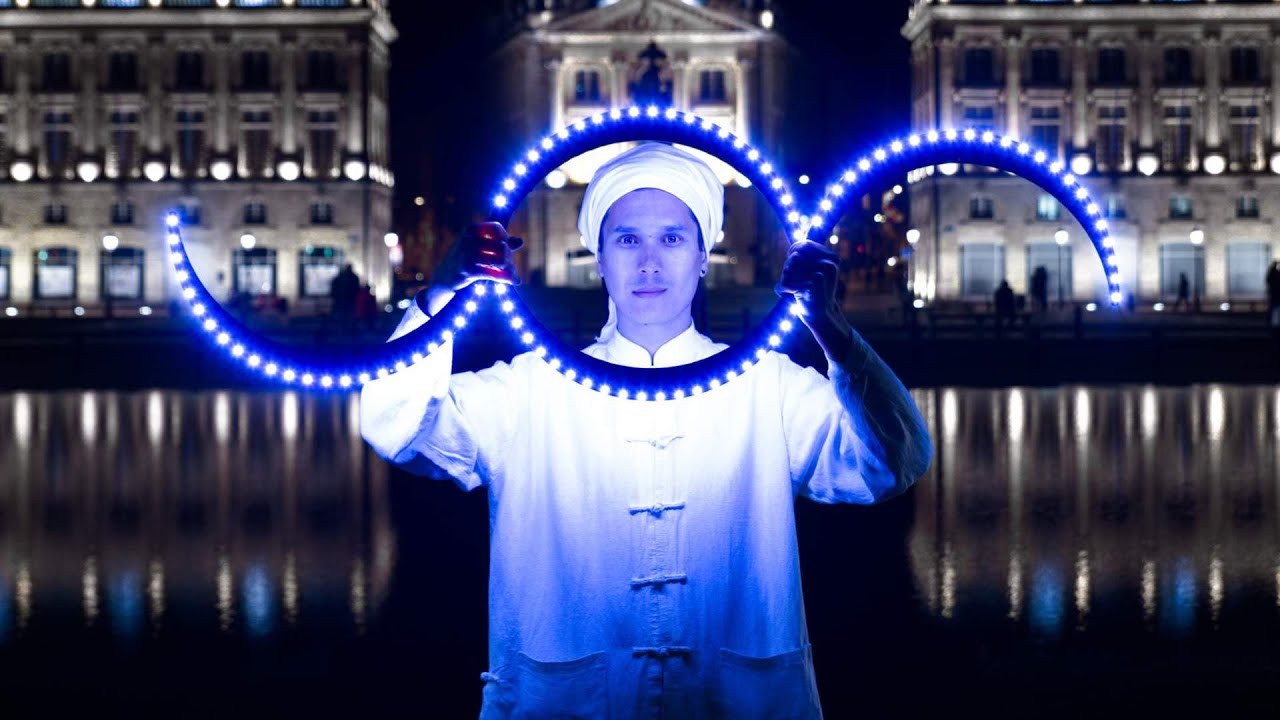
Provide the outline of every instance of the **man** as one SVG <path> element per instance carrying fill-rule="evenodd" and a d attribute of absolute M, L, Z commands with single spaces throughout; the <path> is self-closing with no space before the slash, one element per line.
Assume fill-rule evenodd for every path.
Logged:
<path fill-rule="evenodd" d="M 996 331 L 998 335 L 1006 326 L 1012 328 L 1016 319 L 1016 298 L 1007 280 L 1002 280 L 994 293 L 994 302 L 996 321 Z"/>
<path fill-rule="evenodd" d="M 802 603 L 793 501 L 798 494 L 822 502 L 871 503 L 904 491 L 930 464 L 933 449 L 921 416 L 903 385 L 847 323 L 834 303 L 835 259 L 816 242 L 793 245 L 777 289 L 803 303 L 805 323 L 828 355 L 828 379 L 776 352 L 723 387 L 680 400 L 648 403 L 622 400 L 570 383 L 530 352 L 477 373 L 451 374 L 451 347 L 446 346 L 404 371 L 366 385 L 362 393 L 362 433 L 381 455 L 424 475 L 437 466 L 466 488 L 488 487 L 491 525 L 490 654 L 481 717 L 634 718 L 821 718 Z M 670 367 L 701 360 L 724 349 L 695 330 L 689 310 L 723 221 L 723 188 L 706 164 L 671 146 L 648 142 L 601 166 L 586 191 L 578 226 L 609 293 L 610 319 L 587 354 L 621 366 Z M 482 261 L 451 265 L 427 299 L 429 311 L 437 311 L 454 291 L 478 277 L 505 277 L 516 242 L 490 222 L 474 230 L 462 255 Z M 427 316 L 416 306 L 405 315 L 397 335 L 419 326 Z"/>

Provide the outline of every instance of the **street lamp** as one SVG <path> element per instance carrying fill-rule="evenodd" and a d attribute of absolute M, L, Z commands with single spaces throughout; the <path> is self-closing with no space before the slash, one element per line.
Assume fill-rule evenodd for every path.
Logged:
<path fill-rule="evenodd" d="M 114 234 L 107 234 L 102 237 L 102 245 L 106 254 L 106 261 L 101 275 L 102 291 L 104 296 L 106 317 L 113 318 L 113 296 L 110 285 L 110 279 L 113 262 L 113 254 L 119 245 L 119 238 Z"/>
<path fill-rule="evenodd" d="M 1056 282 L 1058 290 L 1058 304 L 1060 309 L 1064 304 L 1064 291 L 1062 275 L 1062 256 L 1063 248 L 1070 242 L 1070 236 L 1067 230 L 1060 228 L 1054 233 L 1054 239 L 1057 246 L 1057 265 Z"/>
<path fill-rule="evenodd" d="M 250 233 L 244 233 L 240 238 L 240 243 L 243 249 L 247 251 L 253 249 L 256 245 L 256 237 Z"/>

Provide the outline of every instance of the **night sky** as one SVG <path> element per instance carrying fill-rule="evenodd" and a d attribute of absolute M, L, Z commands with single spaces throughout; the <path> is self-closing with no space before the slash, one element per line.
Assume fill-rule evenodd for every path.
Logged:
<path fill-rule="evenodd" d="M 406 231 L 416 225 L 417 211 L 411 200 L 424 194 L 448 227 L 458 227 L 481 208 L 483 196 L 508 157 L 536 138 L 517 139 L 517 145 L 486 154 L 475 152 L 477 146 L 510 140 L 478 137 L 469 129 L 488 103 L 479 73 L 483 60 L 496 45 L 491 19 L 500 3 L 493 0 L 436 1 L 398 0 L 391 4 L 393 20 L 401 36 L 393 46 L 390 82 L 393 167 L 397 180 L 395 201 L 397 225 Z M 799 74 L 814 91 L 808 118 L 799 112 L 800 137 L 811 138 L 806 147 L 787 148 L 791 170 L 821 179 L 841 169 L 854 152 L 906 127 L 910 114 L 910 66 L 908 45 L 898 32 L 906 19 L 909 2 L 793 2 L 774 0 L 775 27 L 805 58 Z"/>

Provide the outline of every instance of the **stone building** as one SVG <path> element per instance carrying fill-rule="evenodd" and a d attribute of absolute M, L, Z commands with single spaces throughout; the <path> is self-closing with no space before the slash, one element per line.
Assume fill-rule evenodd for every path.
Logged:
<path fill-rule="evenodd" d="M 506 13 L 516 27 L 493 58 L 501 79 L 497 97 L 507 98 L 501 125 L 512 142 L 512 156 L 550 131 L 608 109 L 651 103 L 691 111 L 730 129 L 776 158 L 781 151 L 789 48 L 773 30 L 773 14 L 767 3 L 676 0 L 604 0 L 597 2 L 520 2 L 510 3 Z M 581 247 L 576 222 L 585 186 L 598 166 L 626 148 L 625 144 L 596 149 L 565 164 L 528 196 L 511 225 L 529 241 L 523 254 L 526 278 L 551 286 L 590 287 L 599 285 L 593 256 Z M 727 188 L 725 233 L 712 255 L 711 286 L 750 285 L 763 273 L 771 286 L 786 245 L 769 208 L 749 182 L 719 160 L 710 161 Z"/>
<path fill-rule="evenodd" d="M 1273 226 L 1280 210 L 1280 5 L 1257 2 L 973 2 L 914 1 L 902 33 L 912 43 L 913 128 L 983 126 L 1030 140 L 1062 158 L 1101 202 L 1115 238 L 1122 289 L 1141 305 L 1160 308 L 1177 296 L 1180 277 L 1187 277 L 1191 292 L 1216 310 L 1263 298 L 1265 267 L 1280 251 Z M 1003 277 L 1021 294 L 1037 266 L 1048 270 L 1050 301 L 1102 301 L 1106 288 L 1099 259 L 1078 224 L 1030 182 L 981 168 L 944 165 L 913 173 L 910 189 L 913 225 L 919 232 L 913 255 L 912 281 L 916 294 L 926 300 L 986 300 Z"/>
<path fill-rule="evenodd" d="M 330 277 L 347 261 L 386 299 L 390 291 L 390 268 L 384 234 L 389 230 L 392 177 L 388 168 L 388 47 L 396 38 L 385 0 L 0 0 L 0 251 L 0 304 L 8 314 L 96 314 L 107 304 L 120 313 L 149 313 L 152 305 L 164 307 L 174 295 L 164 243 L 163 216 L 174 207 L 184 216 L 189 253 L 201 278 L 220 299 L 240 292 L 280 296 L 300 313 L 323 309 Z"/>

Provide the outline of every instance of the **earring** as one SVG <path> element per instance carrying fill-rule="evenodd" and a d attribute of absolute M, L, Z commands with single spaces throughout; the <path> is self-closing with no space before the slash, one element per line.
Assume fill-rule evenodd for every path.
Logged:
<path fill-rule="evenodd" d="M 708 272 L 704 269 L 700 271 L 700 277 L 705 277 L 707 273 Z"/>

